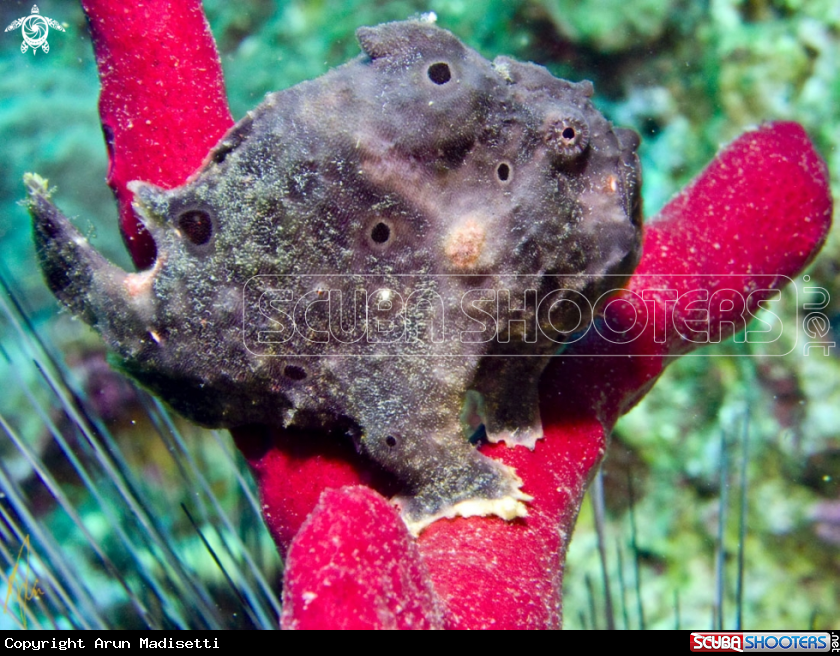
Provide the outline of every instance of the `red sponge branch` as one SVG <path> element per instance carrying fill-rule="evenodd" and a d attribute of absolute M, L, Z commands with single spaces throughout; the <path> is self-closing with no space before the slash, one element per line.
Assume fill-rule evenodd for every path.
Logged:
<path fill-rule="evenodd" d="M 118 201 L 122 234 L 135 263 L 140 269 L 150 267 L 155 258 L 155 244 L 131 209 L 132 195 L 125 185 L 132 180 L 142 180 L 166 188 L 180 185 L 199 167 L 210 149 L 233 124 L 226 98 L 220 59 L 199 0 L 144 0 L 140 2 L 117 2 L 113 0 L 82 0 L 91 33 L 102 87 L 99 105 L 101 121 L 109 156 L 108 182 Z"/>
<path fill-rule="evenodd" d="M 425 629 L 443 628 L 441 608 L 416 544 L 407 532 L 401 518 L 388 501 L 368 487 L 355 486 L 327 490 L 298 533 L 285 565 L 296 572 L 285 584 L 282 624 L 285 628 L 304 629 Z"/>

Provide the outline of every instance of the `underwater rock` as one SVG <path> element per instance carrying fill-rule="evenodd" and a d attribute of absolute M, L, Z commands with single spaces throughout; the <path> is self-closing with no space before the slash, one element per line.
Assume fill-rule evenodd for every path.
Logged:
<path fill-rule="evenodd" d="M 135 181 L 135 207 L 156 243 L 158 259 L 150 270 L 128 274 L 103 259 L 51 203 L 46 183 L 36 175 L 27 176 L 38 254 L 47 283 L 62 303 L 99 332 L 115 352 L 120 368 L 195 422 L 218 428 L 262 424 L 291 430 L 318 429 L 344 435 L 400 482 L 403 517 L 415 532 L 440 516 L 495 514 L 509 519 L 526 514 L 521 483 L 514 470 L 480 454 L 469 441 L 482 425 L 488 440 L 533 446 L 541 436 L 537 383 L 549 357 L 589 321 L 599 296 L 622 285 L 639 260 L 641 238 L 640 179 L 636 133 L 614 128 L 591 104 L 592 85 L 555 79 L 544 68 L 503 58 L 488 62 L 447 32 L 420 20 L 359 29 L 363 55 L 315 80 L 271 95 L 225 135 L 190 182 L 170 192 Z"/>

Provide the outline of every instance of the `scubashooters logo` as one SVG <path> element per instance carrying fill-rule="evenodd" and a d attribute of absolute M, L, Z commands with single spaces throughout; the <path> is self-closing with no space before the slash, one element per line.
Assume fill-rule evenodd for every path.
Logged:
<path fill-rule="evenodd" d="M 745 289 L 740 275 L 693 276 L 697 288 L 662 288 L 659 278 L 637 274 L 635 289 L 621 288 L 620 282 L 591 299 L 579 291 L 584 276 L 504 274 L 497 275 L 393 274 L 303 274 L 295 275 L 259 275 L 248 280 L 243 289 L 243 336 L 246 348 L 254 355 L 312 357 L 327 356 L 382 357 L 384 344 L 400 344 L 400 356 L 447 357 L 467 354 L 468 344 L 554 342 L 566 357 L 604 357 L 593 350 L 574 351 L 565 348 L 595 332 L 602 342 L 623 346 L 622 355 L 665 356 L 669 351 L 653 352 L 649 344 L 705 345 L 719 343 L 731 333 L 734 343 L 769 344 L 789 334 L 795 344 L 798 309 L 795 304 L 789 313 L 797 317 L 785 325 L 780 284 L 791 281 L 783 276 L 752 274 L 754 284 Z M 804 327 L 808 336 L 829 325 L 824 315 L 811 312 Z M 545 348 L 504 350 L 504 357 L 544 357 Z M 542 291 L 547 279 L 551 279 L 550 292 Z M 716 354 L 694 354 L 690 357 L 712 357 Z M 749 357 L 748 352 L 725 357 Z M 817 304 L 805 303 L 807 311 Z"/>
<path fill-rule="evenodd" d="M 49 46 L 47 39 L 50 27 L 63 32 L 65 31 L 64 27 L 56 21 L 50 18 L 40 15 L 37 5 L 33 5 L 30 15 L 17 19 L 10 24 L 4 31 L 7 32 L 21 28 L 23 38 L 23 42 L 21 46 L 21 52 L 26 53 L 29 48 L 32 48 L 33 56 L 40 47 L 44 53 L 49 53 Z"/>
<path fill-rule="evenodd" d="M 828 291 L 822 287 L 805 287 L 804 291 L 811 301 L 804 303 L 803 309 L 808 313 L 804 318 L 802 324 L 803 330 L 808 339 L 803 349 L 803 355 L 808 356 L 813 351 L 825 356 L 830 355 L 831 349 L 836 347 L 836 342 L 827 340 L 832 332 L 830 319 L 823 311 L 829 306 L 830 298 Z M 807 283 L 812 279 L 807 274 L 803 279 Z"/>
<path fill-rule="evenodd" d="M 691 632 L 690 637 L 690 651 L 695 652 L 819 652 L 829 652 L 832 648 L 832 635 L 827 632 Z"/>

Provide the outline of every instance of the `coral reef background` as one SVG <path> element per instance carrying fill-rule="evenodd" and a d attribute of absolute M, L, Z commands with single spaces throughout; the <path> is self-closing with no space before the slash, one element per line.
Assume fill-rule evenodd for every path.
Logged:
<path fill-rule="evenodd" d="M 734 627 L 739 534 L 738 512 L 743 434 L 749 431 L 743 621 L 746 628 L 832 628 L 840 623 L 840 351 L 803 353 L 803 307 L 812 287 L 824 287 L 829 297 L 825 342 L 836 342 L 840 331 L 840 240 L 837 227 L 805 280 L 785 292 L 782 317 L 789 330 L 774 344 L 726 342 L 675 362 L 645 401 L 618 424 L 603 470 L 607 566 L 618 627 L 709 627 L 721 613 L 724 627 Z M 561 77 L 594 81 L 597 105 L 615 124 L 635 128 L 642 136 L 645 214 L 651 216 L 708 162 L 721 145 L 763 120 L 784 119 L 802 122 L 829 165 L 835 201 L 840 196 L 840 6 L 832 0 L 593 0 L 377 2 L 294 2 L 206 0 L 205 7 L 222 55 L 232 112 L 238 119 L 267 93 L 316 76 L 358 54 L 354 29 L 434 10 L 439 23 L 490 59 L 501 53 L 542 64 Z M 105 183 L 106 155 L 96 109 L 98 80 L 83 16 L 76 0 L 48 0 L 38 5 L 42 13 L 66 25 L 66 33 L 50 32 L 50 53 L 20 53 L 20 32 L 4 33 L 0 39 L 0 133 L 6 160 L 0 171 L 0 269 L 51 354 L 65 358 L 69 385 L 99 416 L 140 492 L 181 561 L 213 600 L 223 600 L 219 626 L 265 625 L 260 612 L 242 618 L 240 599 L 200 539 L 204 535 L 228 572 L 240 567 L 246 581 L 257 568 L 275 586 L 281 565 L 245 491 L 249 487 L 227 436 L 214 436 L 175 419 L 171 425 L 187 445 L 184 452 L 163 437 L 172 433 L 156 407 L 104 368 L 98 340 L 82 325 L 59 313 L 35 266 L 21 179 L 25 171 L 38 171 L 60 189 L 63 207 L 107 257 L 130 269 L 118 232 L 116 207 Z M 163 625 L 201 626 L 202 605 L 169 601 L 156 608 L 149 601 L 175 594 L 176 587 L 145 597 L 161 554 L 137 542 L 137 557 L 129 558 L 102 508 L 62 466 L 65 455 L 49 451 L 69 414 L 46 385 L 9 313 L 0 316 L 0 377 L 7 382 L 0 403 L 6 433 L 0 436 L 7 514 L 14 515 L 12 496 L 19 492 L 46 531 L 56 536 L 86 587 L 99 586 L 94 599 L 107 626 L 140 626 L 143 622 L 125 587 L 143 599 L 145 609 Z M 606 626 L 604 589 L 590 504 L 584 505 L 567 561 L 564 604 L 566 627 Z M 48 463 L 82 521 L 109 558 L 131 574 L 122 587 L 11 441 L 10 430 Z M 30 3 L 13 0 L 0 4 L 0 25 L 30 13 Z M 212 498 L 237 525 L 216 531 Z M 20 541 L 6 528 L 2 551 L 15 556 Z M 271 609 L 271 601 L 255 592 L 242 607 Z M 185 460 L 188 451 L 207 480 L 206 492 Z M 193 504 L 199 535 L 179 506 Z M 27 394 L 34 396 L 51 420 L 39 416 Z M 67 438 L 85 443 L 69 420 Z M 243 561 L 242 551 L 257 555 L 254 569 Z M 723 572 L 722 595 L 716 595 L 717 572 Z M 12 626 L 10 615 L 0 615 L 0 626 Z"/>

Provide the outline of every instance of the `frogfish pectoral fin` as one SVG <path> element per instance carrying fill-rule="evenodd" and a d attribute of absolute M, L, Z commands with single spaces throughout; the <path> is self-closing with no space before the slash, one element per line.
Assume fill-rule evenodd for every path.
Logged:
<path fill-rule="evenodd" d="M 407 439 L 391 436 L 383 440 L 367 434 L 361 439 L 362 451 L 399 478 L 405 485 L 404 492 L 395 499 L 400 507 L 403 518 L 410 531 L 416 536 L 424 528 L 438 519 L 446 518 L 495 515 L 507 520 L 528 516 L 526 503 L 533 498 L 521 490 L 523 482 L 512 468 L 482 454 L 458 434 L 453 433 L 448 439 L 437 440 L 425 434 L 416 434 Z"/>
<path fill-rule="evenodd" d="M 450 467 L 440 479 L 419 487 L 412 497 L 396 497 L 401 509 L 403 518 L 410 532 L 416 536 L 427 526 L 439 519 L 446 518 L 495 515 L 509 521 L 514 519 L 528 517 L 526 503 L 533 498 L 521 490 L 523 483 L 514 469 L 481 454 L 473 449 L 474 457 L 456 467 Z"/>

